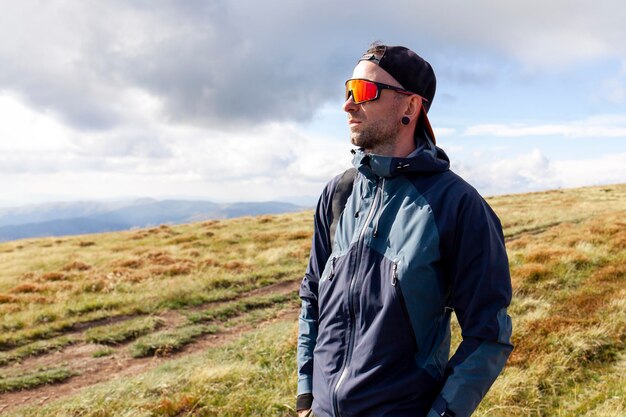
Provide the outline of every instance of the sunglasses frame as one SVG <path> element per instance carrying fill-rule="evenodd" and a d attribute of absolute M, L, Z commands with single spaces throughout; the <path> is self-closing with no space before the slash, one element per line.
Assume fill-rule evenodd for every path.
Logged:
<path fill-rule="evenodd" d="M 346 100 L 348 100 L 352 95 L 352 99 L 355 104 L 359 104 L 371 101 L 377 100 L 380 96 L 382 90 L 386 89 L 394 91 L 403 94 L 407 95 L 411 95 L 416 94 L 403 88 L 398 87 L 365 79 L 359 78 L 349 79 L 345 82 L 346 90 Z M 351 81 L 364 81 L 375 85 L 377 88 L 376 96 L 371 99 L 359 101 L 358 102 L 354 99 L 354 95 L 352 91 L 347 88 L 347 84 Z M 425 101 L 427 99 L 421 98 Z"/>

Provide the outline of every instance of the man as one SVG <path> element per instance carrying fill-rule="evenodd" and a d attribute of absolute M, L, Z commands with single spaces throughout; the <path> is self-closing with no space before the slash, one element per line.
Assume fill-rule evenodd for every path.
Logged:
<path fill-rule="evenodd" d="M 500 222 L 489 206 L 470 185 L 449 170 L 449 159 L 435 144 L 435 137 L 426 115 L 435 93 L 435 75 L 430 65 L 408 48 L 374 44 L 360 60 L 346 84 L 346 101 L 343 108 L 347 112 L 352 144 L 358 146 L 353 159 L 356 175 L 348 171 L 330 181 L 321 196 L 315 216 L 315 230 L 309 264 L 299 292 L 302 300 L 298 346 L 298 415 L 375 417 L 470 416 L 502 369 L 513 347 L 510 342 L 511 322 L 506 310 L 511 298 L 510 277 Z M 462 329 L 463 340 L 450 361 L 450 314 L 454 310 Z M 345 192 L 348 196 L 344 203 L 336 197 Z"/>

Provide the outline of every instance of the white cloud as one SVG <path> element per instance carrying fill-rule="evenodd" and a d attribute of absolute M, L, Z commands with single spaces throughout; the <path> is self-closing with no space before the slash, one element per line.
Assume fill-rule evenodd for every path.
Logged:
<path fill-rule="evenodd" d="M 435 137 L 439 139 L 440 138 L 452 136 L 456 134 L 456 130 L 455 128 L 441 127 L 433 127 L 434 133 L 435 133 Z"/>
<path fill-rule="evenodd" d="M 316 196 L 328 179 L 350 166 L 349 142 L 335 140 L 324 136 L 304 133 L 294 123 L 272 123 L 242 129 L 237 132 L 226 132 L 187 125 L 168 124 L 154 120 L 147 125 L 125 126 L 105 132 L 84 132 L 62 125 L 53 116 L 28 109 L 13 97 L 2 95 L 0 99 L 0 111 L 9 116 L 8 123 L 1 126 L 0 159 L 0 188 L 13 191 L 3 196 L 3 204 L 22 204 L 47 200 L 147 196 L 160 197 L 177 196 L 223 200 L 264 200 L 294 196 Z M 26 139 L 16 144 L 11 139 L 13 131 Z"/>
<path fill-rule="evenodd" d="M 22 102 L 15 95 L 0 91 L 0 113 L 2 117 L 0 125 L 0 151 L 7 153 L 23 151 L 42 152 L 71 148 L 71 131 L 48 112 L 38 112 L 31 109 Z"/>
<path fill-rule="evenodd" d="M 626 153 L 607 155 L 599 158 L 571 160 L 557 160 L 552 163 L 555 175 L 559 180 L 562 187 L 567 188 L 591 185 L 598 185 L 612 183 L 622 183 L 626 182 Z"/>
<path fill-rule="evenodd" d="M 275 196 L 317 194 L 326 180 L 349 166 L 348 141 L 333 140 L 330 126 L 343 116 L 326 115 L 324 128 L 316 118 L 342 95 L 342 82 L 373 36 L 393 44 L 408 44 L 439 65 L 436 72 L 447 85 L 491 86 L 518 76 L 596 65 L 599 59 L 626 61 L 626 10 L 618 0 L 608 0 L 592 7 L 580 0 L 507 2 L 450 0 L 443 8 L 440 3 L 402 0 L 380 15 L 380 2 L 364 0 L 357 10 L 329 0 L 314 3 L 273 0 L 271 4 L 250 0 L 231 2 L 131 2 L 116 0 L 104 2 L 43 2 L 26 0 L 4 4 L 0 27 L 0 186 L 20 199 L 59 196 L 83 197 L 139 195 L 181 195 L 228 199 L 266 199 Z M 449 127 L 434 127 L 441 144 L 450 140 L 452 153 L 470 148 L 453 143 L 456 135 L 501 136 L 626 137 L 626 116 L 616 116 L 569 122 L 477 124 L 461 132 L 462 121 L 450 119 Z M 549 161 L 538 151 L 482 167 L 465 165 L 468 174 L 498 189 L 561 186 L 576 174 L 565 161 Z M 625 103 L 625 68 L 600 83 L 598 102 Z M 346 26 L 346 22 L 371 21 L 375 14 L 376 28 Z M 440 98 L 454 96 L 444 88 Z M 489 150 L 475 157 L 489 157 Z M 621 161 L 603 161 L 612 166 Z"/>
<path fill-rule="evenodd" d="M 85 129 L 105 129 L 137 120 L 135 95 L 148 95 L 157 104 L 152 110 L 167 118 L 192 124 L 226 128 L 248 123 L 309 120 L 316 109 L 335 96 L 355 59 L 374 36 L 382 36 L 392 42 L 402 40 L 441 62 L 441 74 L 468 84 L 492 83 L 494 78 L 519 66 L 552 70 L 604 58 L 622 59 L 626 54 L 626 9 L 619 0 L 608 0 L 592 7 L 580 0 L 527 1 L 518 2 L 450 0 L 443 8 L 439 3 L 402 0 L 381 15 L 379 2 L 361 1 L 358 10 L 327 0 L 314 3 L 273 0 L 271 7 L 277 13 L 267 13 L 268 4 L 250 0 L 231 2 L 136 2 L 119 1 L 95 2 L 35 2 L 28 0 L 6 4 L 0 19 L 0 88 L 19 92 L 30 105 L 55 111 L 65 122 Z M 345 36 L 347 22 L 372 20 L 373 12 L 376 16 L 375 35 L 369 26 L 350 28 L 350 36 Z"/>
<path fill-rule="evenodd" d="M 474 186 L 484 195 L 492 195 L 524 192 L 560 188 L 566 188 L 622 182 L 626 181 L 626 153 L 605 155 L 597 158 L 589 159 L 576 159 L 550 160 L 538 149 L 533 149 L 532 152 L 507 159 L 493 160 L 483 158 L 479 161 L 462 161 L 453 165 L 453 169 Z"/>
<path fill-rule="evenodd" d="M 626 116 L 622 115 L 606 115 L 590 117 L 584 120 L 553 124 L 542 124 L 532 125 L 520 123 L 504 124 L 481 124 L 468 127 L 463 134 L 467 136 L 486 136 L 509 137 L 552 136 L 559 136 L 569 138 L 591 138 L 602 137 L 609 138 L 622 137 L 626 138 Z"/>
<path fill-rule="evenodd" d="M 438 146 L 445 150 L 445 152 L 449 155 L 456 154 L 460 154 L 465 150 L 465 146 L 455 145 L 448 145 L 444 143 L 439 144 L 441 143 L 438 142 L 437 146 Z"/>

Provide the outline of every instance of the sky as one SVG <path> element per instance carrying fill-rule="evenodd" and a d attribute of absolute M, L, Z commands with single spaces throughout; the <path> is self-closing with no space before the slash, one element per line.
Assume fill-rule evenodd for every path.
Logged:
<path fill-rule="evenodd" d="M 407 46 L 431 63 L 437 77 L 437 90 L 429 115 L 439 145 L 451 157 L 451 168 L 486 196 L 580 186 L 626 182 L 626 8 L 622 1 L 524 0 L 361 1 L 357 2 L 277 0 L 187 0 L 183 1 L 145 0 L 0 0 L 0 205 L 5 207 L 61 201 L 122 199 L 143 197 L 199 199 L 220 202 L 280 200 L 312 206 L 328 180 L 351 165 L 348 122 L 343 110 L 344 82 L 371 41 Z"/>

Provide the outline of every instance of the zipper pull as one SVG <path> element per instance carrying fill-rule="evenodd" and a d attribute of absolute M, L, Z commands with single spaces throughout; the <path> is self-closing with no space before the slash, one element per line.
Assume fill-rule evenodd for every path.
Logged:
<path fill-rule="evenodd" d="M 328 280 L 331 281 L 334 277 L 335 269 L 335 265 L 336 259 L 334 256 L 331 260 L 331 268 L 330 273 L 328 277 Z"/>
<path fill-rule="evenodd" d="M 397 284 L 398 278 L 397 268 L 398 266 L 396 262 L 394 262 L 392 272 L 392 278 L 391 283 L 394 288 Z"/>
<path fill-rule="evenodd" d="M 375 238 L 377 238 L 378 234 L 378 229 L 381 216 L 382 209 L 384 205 L 383 201 L 384 197 L 384 192 L 385 178 L 383 177 L 382 181 L 382 185 L 380 188 L 380 197 L 378 207 L 376 208 L 377 212 L 375 218 L 375 223 L 374 227 L 373 236 Z M 377 182 L 377 187 L 378 185 L 378 180 Z M 378 189 L 377 192 L 378 194 Z"/>

